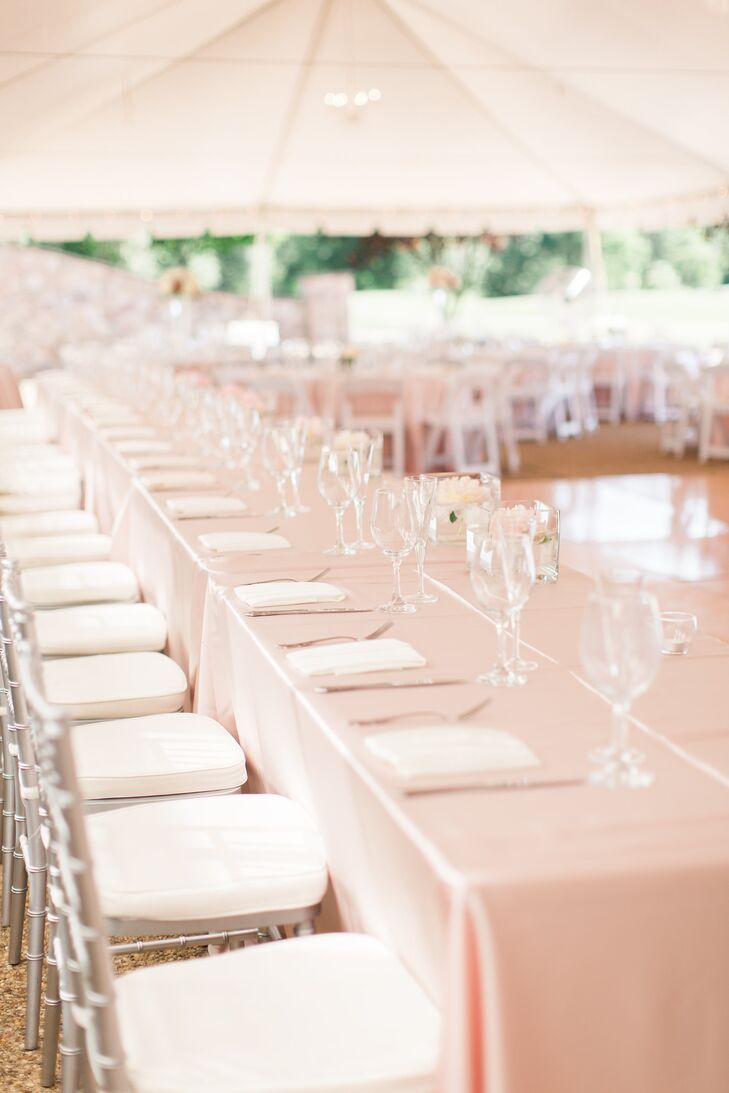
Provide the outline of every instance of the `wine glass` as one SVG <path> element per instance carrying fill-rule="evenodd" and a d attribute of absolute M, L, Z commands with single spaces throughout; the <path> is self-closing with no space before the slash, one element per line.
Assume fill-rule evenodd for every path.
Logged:
<path fill-rule="evenodd" d="M 406 499 L 391 488 L 378 488 L 375 493 L 371 518 L 371 532 L 377 545 L 383 553 L 391 559 L 393 570 L 393 594 L 390 601 L 380 606 L 380 610 L 396 613 L 411 613 L 416 610 L 415 606 L 404 599 L 401 592 L 400 579 L 400 571 L 403 558 L 410 552 L 414 545 L 417 533 L 412 510 Z"/>
<path fill-rule="evenodd" d="M 352 546 L 354 552 L 375 549 L 375 544 L 364 538 L 364 510 L 367 496 L 367 492 L 372 469 L 375 441 L 373 437 L 366 435 L 349 445 L 358 451 L 359 457 L 357 488 L 353 501 L 354 505 L 356 525 L 356 540 Z"/>
<path fill-rule="evenodd" d="M 299 514 L 309 513 L 310 508 L 302 503 L 300 492 L 300 483 L 305 459 L 308 436 L 308 419 L 304 417 L 297 417 L 293 423 L 292 428 L 292 451 L 294 458 L 293 464 L 290 474 L 294 509 Z"/>
<path fill-rule="evenodd" d="M 274 479 L 279 497 L 279 505 L 272 510 L 270 514 L 280 514 L 286 517 L 291 517 L 297 514 L 295 508 L 289 502 L 286 495 L 286 481 L 290 474 L 292 441 L 290 427 L 290 423 L 283 422 L 269 424 L 264 432 L 262 440 L 262 456 L 264 467 Z"/>
<path fill-rule="evenodd" d="M 424 582 L 425 575 L 424 567 L 431 523 L 436 502 L 438 479 L 435 475 L 422 474 L 415 476 L 407 476 L 404 480 L 404 496 L 411 507 L 416 531 L 415 551 L 418 577 L 418 591 L 407 598 L 409 603 L 437 603 L 437 596 L 425 591 Z"/>
<path fill-rule="evenodd" d="M 343 519 L 344 510 L 352 501 L 357 490 L 359 454 L 355 449 L 323 447 L 319 462 L 317 482 L 319 491 L 325 501 L 335 509 L 337 532 L 337 544 L 323 552 L 329 554 L 346 555 L 354 553 L 353 548 L 344 542 Z"/>
<path fill-rule="evenodd" d="M 590 594 L 583 619 L 580 644 L 581 660 L 589 681 L 612 705 L 612 734 L 610 743 L 591 752 L 589 758 L 594 767 L 589 777 L 590 782 L 611 788 L 618 787 L 641 788 L 652 784 L 655 775 L 643 769 L 644 755 L 628 746 L 628 716 L 633 700 L 647 690 L 657 674 L 660 665 L 662 633 L 658 606 L 654 596 L 646 592 L 612 595 L 599 592 Z"/>
<path fill-rule="evenodd" d="M 533 545 L 537 522 L 535 512 L 533 507 L 535 503 L 527 501 L 498 502 L 491 517 L 495 527 L 504 527 L 509 530 L 527 533 Z M 511 665 L 514 672 L 519 675 L 525 672 L 535 671 L 538 667 L 538 663 L 533 660 L 526 659 L 521 656 L 521 611 L 517 611 L 511 619 L 511 630 L 513 646 L 512 652 Z"/>
<path fill-rule="evenodd" d="M 242 484 L 243 488 L 250 491 L 256 491 L 260 489 L 260 482 L 253 477 L 251 469 L 251 462 L 260 438 L 262 425 L 260 410 L 255 406 L 240 402 L 236 404 L 235 415 L 238 428 L 237 437 L 240 452 L 243 475 Z"/>
<path fill-rule="evenodd" d="M 490 670 L 478 677 L 478 681 L 494 686 L 521 686 L 527 682 L 527 676 L 516 671 L 506 652 L 506 629 L 516 610 L 520 611 L 527 599 L 535 579 L 533 552 L 529 533 L 507 530 L 502 527 L 491 528 L 487 535 L 474 535 L 474 550 L 469 570 L 473 590 L 486 615 L 495 625 L 497 632 L 497 658 Z"/>

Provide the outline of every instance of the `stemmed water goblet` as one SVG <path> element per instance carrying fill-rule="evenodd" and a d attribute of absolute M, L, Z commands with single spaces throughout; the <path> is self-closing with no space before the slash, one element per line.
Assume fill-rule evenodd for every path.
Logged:
<path fill-rule="evenodd" d="M 533 545 L 536 526 L 536 516 L 531 502 L 515 501 L 513 502 L 499 502 L 491 516 L 494 527 L 503 527 L 509 530 L 528 534 Z M 521 654 L 521 609 L 513 614 L 510 623 L 512 639 L 512 650 L 511 665 L 514 672 L 519 675 L 528 672 L 537 670 L 538 666 L 536 661 L 523 658 Z"/>
<path fill-rule="evenodd" d="M 300 492 L 300 483 L 305 459 L 308 434 L 308 418 L 298 416 L 292 424 L 292 449 L 293 463 L 290 473 L 290 478 L 293 501 L 293 507 L 297 514 L 307 514 L 311 509 L 302 503 Z"/>
<path fill-rule="evenodd" d="M 628 746 L 628 716 L 633 701 L 647 690 L 657 674 L 660 665 L 662 633 L 658 606 L 654 596 L 635 585 L 631 593 L 624 588 L 615 595 L 600 591 L 590 594 L 583 619 L 580 646 L 582 664 L 589 681 L 612 705 L 612 734 L 609 744 L 591 751 L 589 758 L 594 767 L 589 776 L 589 782 L 607 787 L 643 788 L 653 783 L 654 775 L 643 768 L 644 755 Z"/>
<path fill-rule="evenodd" d="M 529 533 L 493 525 L 485 535 L 474 534 L 474 549 L 469 568 L 472 588 L 487 617 L 494 623 L 497 633 L 497 658 L 490 670 L 478 677 L 478 681 L 494 686 L 521 686 L 527 682 L 527 676 L 515 670 L 513 660 L 508 659 L 506 649 L 507 626 L 520 612 L 527 600 L 535 579 L 533 551 Z"/>
<path fill-rule="evenodd" d="M 411 613 L 416 610 L 415 606 L 404 599 L 401 592 L 400 571 L 403 559 L 412 550 L 416 540 L 417 531 L 412 509 L 406 498 L 390 488 L 379 488 L 375 493 L 371 518 L 371 531 L 376 544 L 385 555 L 391 559 L 393 570 L 393 593 L 390 601 L 380 606 L 380 610 L 395 613 Z"/>
<path fill-rule="evenodd" d="M 243 476 L 241 485 L 245 490 L 256 491 L 260 489 L 260 482 L 253 476 L 251 468 L 252 460 L 260 439 L 262 424 L 260 411 L 257 407 L 239 402 L 235 406 L 235 417 L 237 424 L 237 439 Z"/>
<path fill-rule="evenodd" d="M 357 488 L 353 500 L 356 525 L 356 538 L 352 546 L 353 552 L 358 552 L 375 548 L 375 544 L 364 538 L 364 511 L 372 468 L 375 449 L 375 439 L 367 434 L 361 438 L 353 441 L 349 446 L 356 449 L 359 457 L 358 466 Z"/>
<path fill-rule="evenodd" d="M 435 475 L 422 474 L 405 478 L 403 488 L 405 497 L 412 510 L 413 518 L 416 529 L 415 552 L 417 565 L 418 589 L 416 593 L 407 597 L 408 602 L 417 604 L 437 602 L 437 596 L 425 591 L 424 582 L 425 574 L 424 569 L 427 546 L 430 533 L 430 529 L 436 502 L 438 479 Z"/>
<path fill-rule="evenodd" d="M 295 508 L 289 502 L 286 495 L 286 482 L 289 477 L 292 459 L 291 450 L 293 442 L 291 434 L 291 427 L 289 422 L 276 422 L 268 425 L 263 434 L 262 441 L 262 456 L 264 467 L 274 479 L 279 497 L 279 503 L 269 514 L 280 514 L 286 517 L 291 517 L 297 514 Z"/>
<path fill-rule="evenodd" d="M 337 528 L 337 543 L 323 552 L 327 554 L 348 555 L 354 552 L 352 547 L 344 542 L 343 520 L 344 510 L 352 502 L 358 486 L 359 466 L 359 453 L 354 449 L 327 447 L 322 448 L 319 463 L 317 481 L 319 492 L 327 503 L 334 508 Z"/>

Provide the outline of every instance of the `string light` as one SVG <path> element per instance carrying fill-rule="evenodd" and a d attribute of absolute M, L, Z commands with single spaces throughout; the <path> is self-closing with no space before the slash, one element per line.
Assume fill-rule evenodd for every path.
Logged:
<path fill-rule="evenodd" d="M 357 107 L 367 106 L 371 103 L 379 102 L 382 98 L 382 92 L 378 87 L 373 87 L 368 90 L 361 89 L 356 91 L 351 97 L 346 91 L 328 91 L 324 96 L 324 104 L 329 107 L 340 108 L 347 106 L 350 102 Z"/>

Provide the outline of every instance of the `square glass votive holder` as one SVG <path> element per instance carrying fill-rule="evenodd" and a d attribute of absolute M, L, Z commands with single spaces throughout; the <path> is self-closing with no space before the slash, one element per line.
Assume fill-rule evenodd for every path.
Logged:
<path fill-rule="evenodd" d="M 660 616 L 662 627 L 662 641 L 661 652 L 665 655 L 687 655 L 691 643 L 697 632 L 697 615 L 688 612 L 674 611 L 661 612 Z"/>
<path fill-rule="evenodd" d="M 534 557 L 537 581 L 547 583 L 557 582 L 559 575 L 560 531 L 560 513 L 558 509 L 543 502 L 534 501 L 535 529 L 533 543 Z"/>

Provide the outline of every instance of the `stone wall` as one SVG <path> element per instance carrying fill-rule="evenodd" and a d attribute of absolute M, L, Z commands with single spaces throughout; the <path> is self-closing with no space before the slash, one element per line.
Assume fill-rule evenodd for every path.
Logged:
<path fill-rule="evenodd" d="M 120 340 L 165 341 L 169 323 L 168 300 L 161 296 L 156 285 L 116 267 L 42 248 L 1 245 L 0 250 L 0 362 L 8 364 L 20 375 L 60 364 L 60 351 L 64 346 L 116 342 Z M 193 331 L 203 331 L 251 314 L 250 302 L 243 296 L 216 292 L 204 294 L 191 303 Z M 305 334 L 303 307 L 299 300 L 275 299 L 272 305 L 272 317 L 279 322 L 282 338 L 300 337 Z"/>

